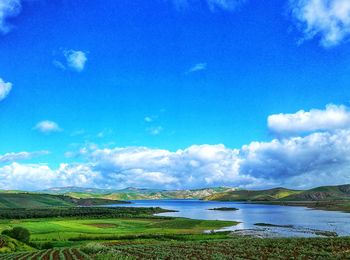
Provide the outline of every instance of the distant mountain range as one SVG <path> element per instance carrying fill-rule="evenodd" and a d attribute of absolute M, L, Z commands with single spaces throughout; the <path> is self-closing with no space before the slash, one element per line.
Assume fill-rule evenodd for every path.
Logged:
<path fill-rule="evenodd" d="M 60 195 L 66 195 L 70 196 L 74 198 L 96 198 L 118 200 L 128 200 L 151 199 L 201 199 L 217 193 L 227 192 L 235 190 L 234 188 L 226 187 L 218 187 L 198 189 L 186 190 L 172 190 L 150 189 L 143 189 L 131 187 L 119 190 L 103 189 L 90 188 L 72 187 L 57 187 L 44 190 L 37 191 L 38 193 L 42 193 Z"/>
<path fill-rule="evenodd" d="M 223 201 L 240 201 L 263 202 L 308 202 L 350 201 L 350 185 L 328 186 L 324 186 L 306 190 L 297 190 L 282 188 L 277 188 L 262 190 L 246 190 L 227 187 L 220 187 L 186 190 L 172 190 L 150 189 L 143 189 L 131 187 L 119 190 L 73 187 L 60 187 L 47 189 L 34 192 L 16 191 L 0 191 L 0 206 L 8 203 L 4 199 L 8 200 L 11 199 L 16 200 L 16 194 L 30 194 L 55 195 L 62 199 L 64 195 L 70 198 L 69 203 L 82 204 L 97 204 L 103 202 L 117 203 L 117 201 L 148 199 L 197 199 Z M 25 197 L 29 199 L 30 195 Z M 53 197 L 48 198 L 53 199 Z"/>
<path fill-rule="evenodd" d="M 321 201 L 344 200 L 350 200 L 350 184 L 345 185 L 331 186 L 323 186 L 307 190 L 295 190 L 283 188 L 276 188 L 264 190 L 236 190 L 221 192 L 210 195 L 203 198 L 205 200 L 228 201 Z"/>

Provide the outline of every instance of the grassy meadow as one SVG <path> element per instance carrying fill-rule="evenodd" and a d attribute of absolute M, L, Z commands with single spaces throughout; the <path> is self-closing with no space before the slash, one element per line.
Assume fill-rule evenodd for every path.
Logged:
<path fill-rule="evenodd" d="M 205 230 L 219 229 L 227 226 L 231 226 L 237 223 L 229 221 L 212 221 L 196 220 L 180 218 L 153 218 L 113 218 L 91 219 L 52 218 L 40 219 L 16 220 L 0 220 L 0 232 L 6 229 L 18 226 L 26 228 L 31 232 L 31 241 L 49 241 L 53 242 L 57 241 L 80 240 L 95 238 L 98 239 L 111 239 L 115 237 L 127 235 L 156 234 L 190 234 L 201 233 Z"/>

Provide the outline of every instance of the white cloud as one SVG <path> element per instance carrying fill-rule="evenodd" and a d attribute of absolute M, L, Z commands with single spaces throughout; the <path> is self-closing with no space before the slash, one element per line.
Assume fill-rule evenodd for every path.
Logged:
<path fill-rule="evenodd" d="M 12 88 L 12 83 L 8 82 L 5 82 L 4 80 L 0 78 L 0 101 L 6 98 L 10 92 Z"/>
<path fill-rule="evenodd" d="M 232 11 L 236 9 L 236 8 L 240 6 L 248 0 L 171 0 L 177 9 L 182 9 L 190 7 L 192 5 L 201 4 L 205 4 L 212 11 L 214 11 L 218 9 Z"/>
<path fill-rule="evenodd" d="M 52 169 L 46 165 L 37 164 L 33 165 L 14 163 L 0 167 L 0 188 L 20 188 L 30 189 L 54 186 L 63 186 L 72 185 L 111 188 L 121 188 L 129 186 L 170 189 L 207 187 L 224 185 L 245 188 L 260 188 L 276 186 L 286 186 L 296 188 L 308 188 L 312 186 L 350 183 L 350 125 L 340 122 L 347 122 L 348 110 L 345 106 L 328 105 L 325 110 L 318 110 L 314 109 L 309 112 L 300 112 L 286 116 L 282 114 L 280 120 L 273 121 L 273 125 L 283 132 L 288 131 L 309 131 L 306 136 L 287 136 L 267 142 L 253 142 L 238 149 L 230 149 L 221 144 L 217 145 L 193 145 L 185 149 L 173 151 L 143 147 L 110 148 L 102 149 L 92 144 L 82 148 L 77 152 L 70 152 L 65 155 L 70 158 L 79 156 L 83 163 L 62 164 L 56 169 Z M 30 157 L 27 153 L 0 155 L 0 161 L 9 162 Z M 296 128 L 290 129 L 290 124 Z"/>
<path fill-rule="evenodd" d="M 3 155 L 0 155 L 0 163 L 5 163 L 31 159 L 35 157 L 45 155 L 49 153 L 48 151 L 29 152 L 27 152 L 23 151 L 25 152 L 20 152 L 16 153 L 12 152 L 13 153 L 7 153 Z"/>
<path fill-rule="evenodd" d="M 53 65 L 58 68 L 64 70 L 66 69 L 66 67 L 62 62 L 57 60 L 53 60 Z"/>
<path fill-rule="evenodd" d="M 297 21 L 305 36 L 305 40 L 311 39 L 317 37 L 320 39 L 321 44 L 325 47 L 329 47 L 337 45 L 344 41 L 349 39 L 350 33 L 350 0 L 290 0 L 290 3 L 292 14 Z"/>
<path fill-rule="evenodd" d="M 133 186 L 142 187 L 146 185 L 150 187 L 165 187 L 170 188 L 195 187 L 213 185 L 222 185 L 225 183 L 232 183 L 237 180 L 238 166 L 237 150 L 228 149 L 222 145 L 195 145 L 186 149 L 173 152 L 166 150 L 141 147 L 118 148 L 112 149 L 98 149 L 89 153 L 88 161 L 94 165 L 94 170 L 102 173 L 106 180 L 111 181 L 111 183 L 121 183 L 125 186 Z"/>
<path fill-rule="evenodd" d="M 313 133 L 304 137 L 295 137 L 279 140 L 275 139 L 270 142 L 254 142 L 243 147 L 240 154 L 242 161 L 240 165 L 240 172 L 256 178 L 265 180 L 276 185 L 287 185 L 291 187 L 306 187 L 329 184 L 333 184 L 350 183 L 350 177 L 349 173 L 350 167 L 350 130 L 339 130 L 333 133 L 326 132 L 322 133 Z"/>
<path fill-rule="evenodd" d="M 34 128 L 35 129 L 43 133 L 49 133 L 62 131 L 62 130 L 57 123 L 52 121 L 47 120 L 43 120 L 45 121 L 38 122 Z"/>
<path fill-rule="evenodd" d="M 1 0 L 0 3 L 0 32 L 5 33 L 10 32 L 8 31 L 12 28 L 11 27 L 7 22 L 7 18 L 12 17 L 13 17 L 19 14 L 21 10 L 21 0 Z"/>
<path fill-rule="evenodd" d="M 12 189 L 37 190 L 57 186 L 67 186 L 71 185 L 78 186 L 92 186 L 95 184 L 90 181 L 96 181 L 98 178 L 98 173 L 93 172 L 89 166 L 82 164 L 71 164 L 73 165 L 61 164 L 56 170 L 52 170 L 49 166 L 40 164 L 20 164 L 15 162 L 0 168 L 0 189 Z"/>
<path fill-rule="evenodd" d="M 276 114 L 268 116 L 268 126 L 270 130 L 276 133 L 283 134 L 297 134 L 316 131 L 331 131 L 337 129 L 346 128 L 350 128 L 350 111 L 344 106 L 340 105 L 340 106 L 330 104 L 327 105 L 325 110 L 313 109 L 309 111 L 301 110 L 293 114 Z"/>
<path fill-rule="evenodd" d="M 84 70 L 85 65 L 87 61 L 87 57 L 85 52 L 81 51 L 73 50 L 69 50 L 64 52 L 65 57 L 67 62 L 67 66 L 74 70 L 78 71 L 79 72 Z M 56 62 L 56 66 L 58 66 L 60 64 Z M 60 65 L 63 65 L 61 62 Z"/>
<path fill-rule="evenodd" d="M 306 188 L 321 185 L 349 183 L 350 177 L 348 173 L 350 169 L 350 130 L 341 130 L 331 133 L 314 133 L 304 137 L 295 137 L 279 140 L 275 139 L 270 142 L 254 142 L 239 149 L 230 149 L 222 145 L 194 145 L 182 150 L 173 152 L 166 150 L 141 147 L 116 148 L 112 149 L 86 148 L 82 154 L 87 163 L 63 164 L 57 169 L 52 169 L 45 165 L 25 165 L 14 163 L 0 168 L 1 188 L 32 189 L 53 186 L 63 186 L 72 185 L 111 188 L 121 188 L 129 186 L 170 189 L 189 188 L 194 188 L 225 185 L 246 188 L 259 188 L 275 186 L 287 186 L 295 188 Z"/>
<path fill-rule="evenodd" d="M 163 127 L 159 126 L 153 126 L 155 127 L 150 127 L 146 129 L 149 134 L 152 135 L 158 135 L 163 131 Z"/>
<path fill-rule="evenodd" d="M 149 116 L 146 116 L 144 119 L 145 122 L 149 123 L 153 121 L 153 118 Z"/>
<path fill-rule="evenodd" d="M 207 3 L 210 9 L 213 10 L 217 9 L 230 10 L 230 11 L 234 10 L 241 5 L 247 1 L 245 0 L 207 0 Z"/>
<path fill-rule="evenodd" d="M 198 63 L 196 64 L 192 67 L 189 69 L 188 73 L 198 72 L 201 71 L 206 70 L 207 66 L 207 64 L 205 63 Z"/>

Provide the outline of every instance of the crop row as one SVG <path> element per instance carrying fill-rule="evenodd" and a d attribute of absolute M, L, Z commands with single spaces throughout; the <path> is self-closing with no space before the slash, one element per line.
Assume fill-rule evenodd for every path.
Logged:
<path fill-rule="evenodd" d="M 284 239 L 269 239 L 265 240 L 259 239 L 233 239 L 224 241 L 204 241 L 196 242 L 192 241 L 184 242 L 166 242 L 154 244 L 146 244 L 115 246 L 111 251 L 116 259 L 127 256 L 138 259 L 223 259 L 350 259 L 350 241 L 338 239 L 313 240 L 303 239 L 292 240 Z"/>
<path fill-rule="evenodd" d="M 36 251 L 19 253 L 5 254 L 0 255 L 0 260 L 80 260 L 91 259 L 90 257 L 80 250 L 79 249 L 71 248 L 65 248 L 63 249 L 52 249 Z"/>

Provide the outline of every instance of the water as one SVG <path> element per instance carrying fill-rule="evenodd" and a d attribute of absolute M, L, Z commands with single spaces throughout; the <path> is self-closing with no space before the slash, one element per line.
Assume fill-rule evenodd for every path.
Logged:
<path fill-rule="evenodd" d="M 160 207 L 166 209 L 176 210 L 179 212 L 172 212 L 157 214 L 162 216 L 183 217 L 195 219 L 214 220 L 229 220 L 242 222 L 238 225 L 226 228 L 223 230 L 231 230 L 240 233 L 252 229 L 260 236 L 287 237 L 303 237 L 316 236 L 315 230 L 331 231 L 336 232 L 341 236 L 350 236 L 350 214 L 341 212 L 332 211 L 316 210 L 302 207 L 271 205 L 253 204 L 238 202 L 223 202 L 179 199 L 175 200 L 139 200 L 131 201 L 133 204 L 119 204 L 114 206 L 139 207 Z M 256 223 L 265 223 L 281 225 L 293 225 L 295 228 L 267 227 L 260 227 L 253 225 Z M 240 209 L 236 211 L 221 211 L 207 210 L 219 207 L 232 207 Z"/>

